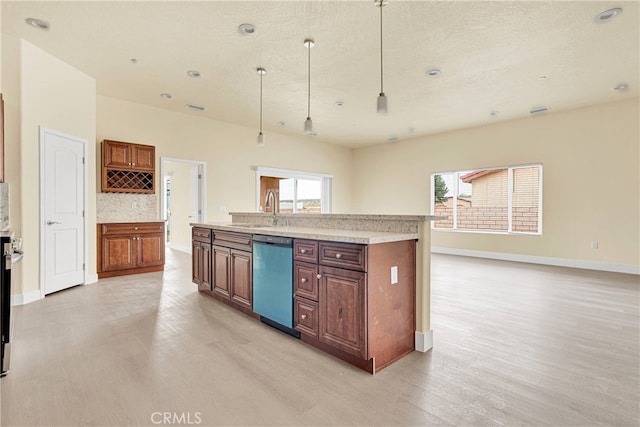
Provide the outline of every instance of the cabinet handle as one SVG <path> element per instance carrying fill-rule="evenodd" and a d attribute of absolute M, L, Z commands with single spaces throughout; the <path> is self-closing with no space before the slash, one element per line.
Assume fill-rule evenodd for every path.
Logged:
<path fill-rule="evenodd" d="M 302 314 L 301 317 L 302 320 L 304 320 L 308 317 L 307 316 L 306 314 Z"/>
<path fill-rule="evenodd" d="M 134 230 L 138 230 L 138 227 L 134 227 Z"/>
<path fill-rule="evenodd" d="M 301 278 L 301 283 L 306 283 L 307 281 L 307 279 L 305 278 Z"/>
<path fill-rule="evenodd" d="M 305 254 L 306 253 L 306 249 L 301 249 L 300 252 L 301 254 Z"/>
<path fill-rule="evenodd" d="M 133 161 L 132 166 L 135 166 L 135 162 L 134 163 Z"/>
<path fill-rule="evenodd" d="M 340 259 L 342 256 L 342 254 L 338 253 L 336 253 L 335 257 L 336 259 Z"/>
<path fill-rule="evenodd" d="M 321 274 L 317 274 L 317 278 L 320 279 L 321 279 L 322 275 Z"/>

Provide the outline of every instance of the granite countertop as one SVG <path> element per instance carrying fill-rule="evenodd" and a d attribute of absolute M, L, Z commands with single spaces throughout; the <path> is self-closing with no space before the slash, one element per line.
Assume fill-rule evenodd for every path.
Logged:
<path fill-rule="evenodd" d="M 125 223 L 129 224 L 140 223 L 150 223 L 165 222 L 165 220 L 156 218 L 154 219 L 148 218 L 150 219 L 146 219 L 138 220 L 140 219 L 132 220 L 121 220 L 123 219 L 106 220 L 98 221 L 97 224 L 104 224 Z"/>
<path fill-rule="evenodd" d="M 214 230 L 267 235 L 328 241 L 363 244 L 375 244 L 408 240 L 415 240 L 419 238 L 418 233 L 404 233 L 375 231 L 353 230 L 290 226 L 268 226 L 253 224 L 229 223 L 190 223 L 191 226 L 213 229 Z"/>

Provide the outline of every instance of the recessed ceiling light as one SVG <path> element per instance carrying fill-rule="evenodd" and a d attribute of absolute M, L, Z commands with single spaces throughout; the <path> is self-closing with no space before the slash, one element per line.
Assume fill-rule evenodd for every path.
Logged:
<path fill-rule="evenodd" d="M 546 112 L 550 110 L 550 108 L 545 106 L 540 106 L 542 107 L 536 107 L 532 108 L 529 112 L 531 114 L 538 114 Z"/>
<path fill-rule="evenodd" d="M 415 128 L 413 127 L 409 127 L 408 129 L 408 133 L 413 133 L 415 132 Z"/>
<path fill-rule="evenodd" d="M 438 68 L 434 68 L 426 71 L 426 75 L 429 77 L 435 77 L 440 76 L 441 72 L 442 71 Z"/>
<path fill-rule="evenodd" d="M 499 115 L 499 111 L 495 110 L 491 110 L 493 111 L 489 111 L 491 112 L 489 113 L 491 117 L 497 117 Z"/>
<path fill-rule="evenodd" d="M 344 106 L 344 101 L 336 101 L 335 104 L 337 107 L 341 107 Z"/>
<path fill-rule="evenodd" d="M 132 58 L 131 57 L 130 62 L 135 65 L 136 63 L 137 65 L 138 60 L 136 58 Z"/>
<path fill-rule="evenodd" d="M 240 32 L 240 33 L 248 35 L 254 34 L 256 30 L 256 28 L 253 24 L 245 23 L 243 24 L 242 24 L 238 27 Z"/>
<path fill-rule="evenodd" d="M 26 23 L 32 26 L 40 29 L 47 30 L 50 28 L 50 24 L 47 22 L 39 19 L 33 18 L 28 18 L 24 21 L 26 21 Z"/>
<path fill-rule="evenodd" d="M 613 89 L 617 91 L 626 91 L 628 89 L 628 85 L 624 83 L 619 83 L 621 84 L 616 85 Z"/>
<path fill-rule="evenodd" d="M 607 22 L 613 18 L 621 13 L 622 13 L 622 8 L 614 8 L 607 10 L 596 15 L 595 20 L 597 22 Z"/>
<path fill-rule="evenodd" d="M 201 74 L 199 71 L 195 70 L 188 70 L 187 73 L 190 77 L 194 78 L 198 78 L 202 75 Z"/>
<path fill-rule="evenodd" d="M 169 93 L 162 93 L 159 95 L 163 98 L 167 99 L 171 99 L 172 97 L 173 96 Z"/>
<path fill-rule="evenodd" d="M 192 104 L 186 104 L 185 107 L 190 109 L 199 111 L 203 111 L 207 108 L 206 107 L 198 105 Z"/>
<path fill-rule="evenodd" d="M 388 141 L 393 143 L 394 142 L 398 141 L 398 137 L 394 135 L 388 138 Z"/>
<path fill-rule="evenodd" d="M 282 127 L 286 126 L 285 125 L 285 122 L 281 121 L 279 121 L 278 123 L 277 121 L 277 126 Z"/>
<path fill-rule="evenodd" d="M 545 75 L 541 75 L 537 77 L 539 78 L 537 79 L 542 80 L 546 80 L 548 77 Z"/>

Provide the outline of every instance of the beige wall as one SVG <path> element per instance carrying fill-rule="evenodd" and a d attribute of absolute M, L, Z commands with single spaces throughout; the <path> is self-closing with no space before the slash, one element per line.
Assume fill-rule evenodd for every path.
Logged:
<path fill-rule="evenodd" d="M 15 40 L 4 34 L 3 41 L 8 40 L 3 51 L 3 67 L 6 60 L 12 68 L 18 65 L 18 70 L 13 69 L 4 76 L 18 83 L 8 94 L 11 116 L 7 124 L 10 128 L 11 137 L 7 139 L 7 181 L 10 185 L 10 225 L 17 235 L 23 237 L 24 258 L 17 270 L 22 270 L 16 276 L 14 292 L 23 295 L 39 290 L 39 255 L 40 251 L 39 236 L 39 125 L 87 140 L 87 158 L 95 158 L 95 80 L 29 43 L 23 40 Z M 90 190 L 88 201 L 88 277 L 95 277 L 96 240 L 95 221 L 95 193 Z M 89 188 L 95 188 L 95 171 L 89 161 Z"/>
<path fill-rule="evenodd" d="M 191 221 L 190 217 L 191 185 L 191 169 L 197 169 L 198 165 L 191 163 L 165 162 L 165 175 L 171 175 L 171 215 L 169 222 L 171 232 L 170 237 L 169 246 L 175 249 L 191 252 L 191 228 L 189 224 Z"/>
<path fill-rule="evenodd" d="M 267 143 L 264 147 L 255 146 L 256 130 L 219 121 L 198 117 L 192 114 L 183 114 L 106 97 L 97 96 L 97 140 L 110 139 L 147 144 L 156 146 L 156 156 L 206 162 L 207 221 L 230 221 L 229 211 L 255 211 L 256 195 L 255 173 L 252 167 L 259 166 L 330 174 L 334 176 L 333 189 L 333 211 L 337 213 L 349 212 L 351 207 L 351 151 L 347 148 L 319 143 L 308 137 L 294 137 L 273 133 L 266 133 Z M 156 179 L 156 188 L 160 188 L 160 177 L 158 172 Z M 156 164 L 159 173 L 159 159 Z"/>
<path fill-rule="evenodd" d="M 637 267 L 639 263 L 639 205 L 639 117 L 638 98 L 446 133 L 412 140 L 354 150 L 353 212 L 423 214 L 430 213 L 430 175 L 435 172 L 536 163 L 543 163 L 543 236 L 527 236 L 433 231 L 432 242 L 433 247 L 454 248 L 545 257 Z M 590 241 L 598 241 L 599 249 L 590 249 Z"/>

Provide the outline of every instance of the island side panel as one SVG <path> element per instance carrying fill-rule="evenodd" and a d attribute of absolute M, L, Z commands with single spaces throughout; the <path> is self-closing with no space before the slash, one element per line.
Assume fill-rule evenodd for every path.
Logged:
<path fill-rule="evenodd" d="M 416 319 L 415 350 L 425 352 L 429 350 L 433 347 L 433 334 L 430 323 L 430 268 L 431 246 L 430 240 L 431 224 L 430 220 L 419 222 L 419 237 L 416 256 Z"/>
<path fill-rule="evenodd" d="M 369 245 L 368 296 L 369 356 L 375 358 L 375 370 L 378 371 L 394 361 L 414 350 L 415 328 L 416 322 L 415 318 L 416 254 L 416 240 L 411 240 Z M 397 283 L 392 284 L 391 267 L 397 267 Z"/>

